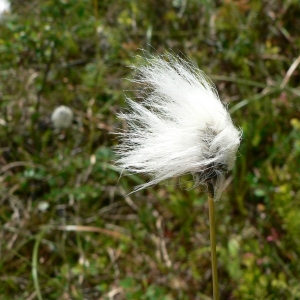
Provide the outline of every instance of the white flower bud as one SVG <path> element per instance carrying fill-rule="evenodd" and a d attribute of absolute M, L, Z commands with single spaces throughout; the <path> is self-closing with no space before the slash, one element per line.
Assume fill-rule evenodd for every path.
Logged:
<path fill-rule="evenodd" d="M 53 126 L 57 129 L 64 129 L 68 128 L 72 124 L 73 118 L 73 113 L 71 109 L 69 107 L 65 106 L 60 106 L 56 108 L 55 109 L 51 116 L 51 120 L 53 124 Z"/>

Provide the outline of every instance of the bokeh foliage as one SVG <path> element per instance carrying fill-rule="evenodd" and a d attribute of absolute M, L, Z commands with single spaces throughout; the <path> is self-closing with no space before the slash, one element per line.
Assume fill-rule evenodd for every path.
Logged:
<path fill-rule="evenodd" d="M 34 0 L 30 1 L 12 1 L 12 11 L 0 18 L 0 270 L 0 299 L 211 299 L 211 279 L 209 245 L 208 211 L 205 192 L 199 188 L 188 190 L 192 185 L 189 177 L 126 196 L 135 185 L 148 179 L 137 176 L 120 178 L 114 167 L 111 147 L 117 143 L 112 132 L 118 127 L 126 127 L 114 116 L 124 105 L 124 89 L 130 97 L 134 88 L 125 78 L 131 78 L 129 66 L 137 61 L 142 48 L 156 53 L 169 49 L 193 58 L 215 83 L 223 101 L 228 102 L 235 123 L 243 129 L 243 140 L 235 169 L 228 179 L 229 186 L 216 206 L 219 268 L 221 299 L 300 299 L 300 242 L 299 238 L 300 218 L 300 110 L 299 101 L 300 5 L 298 0 L 282 1 L 266 1 L 148 0 L 98 0 Z M 61 132 L 51 127 L 50 116 L 53 109 L 61 104 L 70 106 L 76 115 L 72 127 Z"/>

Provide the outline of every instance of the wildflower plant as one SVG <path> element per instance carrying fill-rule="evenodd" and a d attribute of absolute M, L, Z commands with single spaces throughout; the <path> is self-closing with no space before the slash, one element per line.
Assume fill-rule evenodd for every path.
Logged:
<path fill-rule="evenodd" d="M 138 83 L 141 88 L 139 92 L 139 102 L 127 98 L 128 109 L 118 115 L 127 122 L 127 131 L 119 131 L 120 143 L 115 149 L 118 156 L 116 163 L 122 171 L 127 171 L 132 174 L 143 173 L 151 176 L 151 181 L 136 187 L 135 191 L 154 185 L 163 180 L 184 175 L 190 173 L 194 176 L 195 184 L 207 185 L 210 205 L 210 218 L 212 261 L 215 299 L 218 299 L 217 274 L 216 254 L 215 247 L 214 210 L 213 202 L 219 198 L 224 188 L 225 173 L 233 168 L 241 138 L 241 131 L 235 127 L 225 105 L 220 100 L 214 85 L 194 63 L 168 53 L 158 56 L 149 56 L 144 59 L 144 64 L 133 67 L 135 74 L 133 82 Z"/>

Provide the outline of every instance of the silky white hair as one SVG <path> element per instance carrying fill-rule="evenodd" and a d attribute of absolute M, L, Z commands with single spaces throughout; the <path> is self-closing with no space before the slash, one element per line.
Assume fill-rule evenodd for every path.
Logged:
<path fill-rule="evenodd" d="M 219 198 L 224 188 L 224 174 L 233 168 L 241 138 L 241 131 L 234 126 L 226 106 L 222 104 L 214 85 L 194 63 L 168 53 L 165 54 L 143 58 L 144 64 L 132 67 L 135 71 L 135 77 L 132 81 L 140 85 L 139 96 L 139 103 L 127 98 L 128 109 L 117 115 L 127 122 L 127 130 L 117 133 L 120 139 L 120 144 L 114 148 L 118 157 L 116 163 L 122 171 L 127 171 L 132 174 L 141 173 L 149 174 L 152 178 L 149 182 L 135 187 L 135 191 L 154 185 L 163 180 L 191 173 L 194 177 L 196 185 L 211 182 L 214 187 L 215 200 Z"/>
<path fill-rule="evenodd" d="M 10 9 L 10 2 L 7 0 L 0 0 L 0 17 L 1 19 L 1 15 L 5 12 L 8 12 Z"/>

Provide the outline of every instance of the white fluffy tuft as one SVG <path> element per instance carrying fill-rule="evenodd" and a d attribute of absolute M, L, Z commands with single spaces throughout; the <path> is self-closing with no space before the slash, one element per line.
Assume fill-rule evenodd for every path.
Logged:
<path fill-rule="evenodd" d="M 54 128 L 59 129 L 65 129 L 71 126 L 73 119 L 73 113 L 71 109 L 68 107 L 63 105 L 56 108 L 55 109 L 52 113 L 51 118 Z"/>
<path fill-rule="evenodd" d="M 213 181 L 215 193 L 215 199 L 218 199 L 224 187 L 224 173 L 232 169 L 236 158 L 236 153 L 240 143 L 241 133 L 233 124 L 226 107 L 221 102 L 215 87 L 205 75 L 192 62 L 183 60 L 168 53 L 161 56 L 151 56 L 145 60 L 145 64 L 135 67 L 136 76 L 133 81 L 138 83 L 142 86 L 141 92 L 141 99 L 139 103 L 126 98 L 129 107 L 127 111 L 117 115 L 127 121 L 128 131 L 118 133 L 121 142 L 116 148 L 116 153 L 119 157 L 116 163 L 122 170 L 126 170 L 132 173 L 142 173 L 149 174 L 153 177 L 148 183 L 135 187 L 135 191 L 151 186 L 163 180 L 189 173 L 194 174 L 195 184 L 205 184 L 209 181 Z"/>

